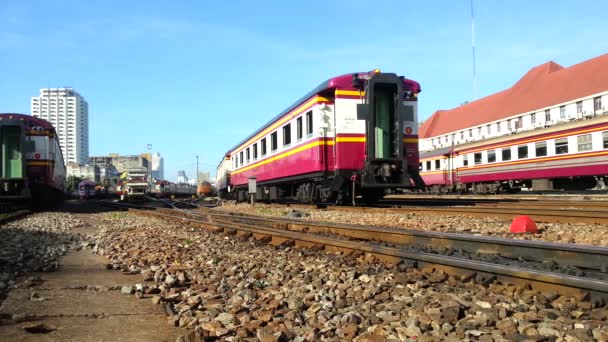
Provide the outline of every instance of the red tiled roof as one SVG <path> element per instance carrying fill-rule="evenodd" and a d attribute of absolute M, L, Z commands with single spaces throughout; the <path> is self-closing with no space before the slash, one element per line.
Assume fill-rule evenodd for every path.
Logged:
<path fill-rule="evenodd" d="M 432 137 L 502 119 L 512 116 L 598 93 L 608 90 L 608 53 L 569 67 L 565 68 L 551 61 L 532 68 L 517 82 L 510 88 L 450 110 L 438 110 L 421 125 L 419 132 L 420 137 L 425 138 Z"/>

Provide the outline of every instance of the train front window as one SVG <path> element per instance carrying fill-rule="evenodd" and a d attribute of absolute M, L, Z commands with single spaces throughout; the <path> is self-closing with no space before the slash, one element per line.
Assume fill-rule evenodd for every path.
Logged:
<path fill-rule="evenodd" d="M 564 138 L 560 139 L 556 139 L 555 142 L 555 154 L 558 155 L 563 154 L 567 154 L 568 152 L 568 140 L 567 138 Z"/>

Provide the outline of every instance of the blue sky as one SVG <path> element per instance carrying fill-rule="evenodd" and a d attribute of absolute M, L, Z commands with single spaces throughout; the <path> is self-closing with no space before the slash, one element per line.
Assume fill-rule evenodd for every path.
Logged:
<path fill-rule="evenodd" d="M 111 153 L 132 154 L 145 152 L 147 143 L 164 156 L 167 178 L 174 180 L 179 168 L 194 176 L 196 154 L 200 155 L 200 167 L 213 173 L 224 152 L 255 129 L 327 78 L 341 74 L 378 68 L 417 80 L 422 86 L 419 108 L 423 120 L 438 109 L 449 109 L 473 98 L 470 0 L 388 1 L 233 1 L 229 2 L 193 1 L 168 2 L 84 1 L 4 1 L 0 3 L 0 104 L 0 112 L 30 113 L 30 96 L 36 96 L 41 87 L 72 86 L 88 99 L 90 111 L 90 154 L 97 155 Z M 608 26 L 604 24 L 608 6 L 607 1 L 522 1 L 476 0 L 475 5 L 478 98 L 512 86 L 529 68 L 550 60 L 568 66 L 608 52 Z"/>

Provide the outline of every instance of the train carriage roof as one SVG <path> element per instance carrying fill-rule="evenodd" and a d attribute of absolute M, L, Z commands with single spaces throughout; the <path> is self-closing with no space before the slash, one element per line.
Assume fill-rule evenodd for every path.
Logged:
<path fill-rule="evenodd" d="M 268 126 L 277 121 L 315 95 L 330 89 L 357 90 L 353 86 L 352 81 L 354 73 L 350 73 L 331 78 L 323 82 L 277 115 L 263 125 L 258 129 L 234 146 L 234 147 L 227 151 L 226 156 L 227 156 L 233 151 L 264 130 Z M 413 92 L 420 93 L 420 85 L 415 81 L 404 78 L 403 81 Z M 358 75 L 368 74 L 368 72 L 359 72 Z"/>
<path fill-rule="evenodd" d="M 454 147 L 447 147 L 445 148 L 439 149 L 427 152 L 421 152 L 420 155 L 420 159 L 425 158 L 433 157 L 437 156 L 448 155 L 452 154 L 454 150 Z"/>
<path fill-rule="evenodd" d="M 30 126 L 39 126 L 46 130 L 55 132 L 55 129 L 51 123 L 43 119 L 37 118 L 33 116 L 24 114 L 10 113 L 0 113 L 0 120 L 12 119 L 16 120 L 27 121 L 30 123 Z"/>

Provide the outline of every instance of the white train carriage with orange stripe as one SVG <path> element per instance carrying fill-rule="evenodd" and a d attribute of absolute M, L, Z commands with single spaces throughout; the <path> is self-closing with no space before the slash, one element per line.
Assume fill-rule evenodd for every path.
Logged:
<path fill-rule="evenodd" d="M 372 202 L 383 196 L 387 189 L 408 188 L 423 185 L 418 173 L 417 94 L 421 91 L 418 83 L 392 73 L 382 73 L 376 70 L 368 73 L 357 73 L 340 76 L 327 80 L 227 152 L 217 168 L 218 190 L 221 195 L 232 194 L 243 200 L 248 196 L 248 180 L 255 177 L 257 185 L 256 196 L 262 199 L 274 200 L 288 198 L 304 201 L 327 201 L 346 202 L 359 195 Z"/>
<path fill-rule="evenodd" d="M 481 193 L 494 193 L 502 191 L 537 190 L 552 190 L 556 189 L 573 190 L 605 189 L 608 181 L 608 116 L 598 116 L 590 119 L 575 121 L 535 130 L 434 151 L 421 154 L 420 164 L 421 174 L 428 188 L 436 192 L 461 191 L 471 191 Z"/>

